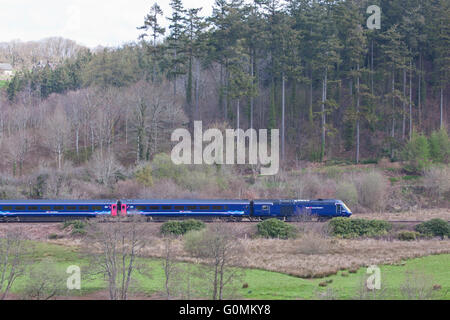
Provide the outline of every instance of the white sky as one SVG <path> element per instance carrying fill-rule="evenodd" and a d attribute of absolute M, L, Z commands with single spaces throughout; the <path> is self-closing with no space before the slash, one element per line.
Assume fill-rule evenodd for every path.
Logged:
<path fill-rule="evenodd" d="M 79 43 L 93 48 L 98 45 L 109 46 L 117 46 L 126 42 L 135 41 L 140 33 L 135 27 L 143 25 L 144 18 L 155 0 L 0 0 L 0 42 L 5 42 L 17 39 L 24 41 L 37 40 L 48 37 L 58 36 L 74 40 Z M 191 8 L 203 7 L 201 15 L 206 16 L 211 14 L 214 0 L 183 0 L 184 8 Z M 157 0 L 166 18 L 171 14 L 169 0 Z M 168 21 L 164 18 L 162 22 L 164 26 L 168 26 Z"/>

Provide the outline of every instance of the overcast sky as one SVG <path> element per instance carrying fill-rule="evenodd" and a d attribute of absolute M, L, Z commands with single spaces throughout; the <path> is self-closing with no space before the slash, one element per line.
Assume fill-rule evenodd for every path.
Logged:
<path fill-rule="evenodd" d="M 48 37 L 59 36 L 74 40 L 81 44 L 91 47 L 99 45 L 108 46 L 117 46 L 125 42 L 135 41 L 140 33 L 135 28 L 143 24 L 144 18 L 155 0 L 0 0 L 0 42 L 9 41 L 15 39 L 19 39 L 23 41 L 38 40 Z M 211 15 L 214 0 L 182 0 L 185 8 L 203 7 L 201 15 Z M 162 9 L 165 17 L 171 15 L 169 0 L 159 0 L 158 3 Z M 165 18 L 163 24 L 167 27 L 168 23 Z"/>

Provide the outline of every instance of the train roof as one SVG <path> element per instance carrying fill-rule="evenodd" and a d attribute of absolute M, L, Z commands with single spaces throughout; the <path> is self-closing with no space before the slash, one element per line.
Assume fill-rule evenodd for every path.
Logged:
<path fill-rule="evenodd" d="M 138 205 L 141 204 L 248 204 L 250 200 L 231 200 L 209 199 L 121 199 L 120 202 L 128 204 L 134 204 Z"/>
<path fill-rule="evenodd" d="M 35 204 L 39 205 L 50 204 L 89 204 L 114 204 L 118 201 L 116 200 L 0 200 L 0 204 L 19 205 L 31 205 Z"/>

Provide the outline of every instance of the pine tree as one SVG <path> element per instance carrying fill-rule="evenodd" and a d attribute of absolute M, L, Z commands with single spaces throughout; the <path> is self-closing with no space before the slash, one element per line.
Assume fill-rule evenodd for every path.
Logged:
<path fill-rule="evenodd" d="M 138 37 L 140 39 L 144 39 L 147 37 L 151 37 L 152 41 L 151 47 L 150 51 L 153 58 L 152 65 L 153 65 L 152 76 L 152 81 L 155 81 L 156 77 L 157 57 L 157 38 L 165 34 L 165 28 L 161 26 L 158 20 L 158 17 L 163 15 L 163 12 L 158 4 L 155 2 L 151 8 L 149 13 L 146 15 L 143 26 L 137 28 L 137 29 L 146 31 Z M 148 33 L 146 32 L 151 31 Z"/>
<path fill-rule="evenodd" d="M 185 26 L 184 24 L 186 11 L 183 7 L 182 0 L 171 0 L 170 5 L 172 9 L 172 16 L 167 18 L 170 22 L 169 29 L 170 33 L 167 39 L 169 53 L 171 57 L 168 62 L 169 63 L 168 70 L 169 68 L 168 76 L 173 79 L 174 91 L 174 95 L 177 96 L 177 80 L 178 76 L 185 74 L 185 68 L 186 60 L 184 46 L 182 41 L 185 31 Z"/>

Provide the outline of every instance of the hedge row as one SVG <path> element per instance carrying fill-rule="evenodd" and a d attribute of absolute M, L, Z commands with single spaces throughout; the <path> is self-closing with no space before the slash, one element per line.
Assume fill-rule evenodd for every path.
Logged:
<path fill-rule="evenodd" d="M 161 233 L 164 235 L 183 235 L 190 231 L 195 230 L 201 230 L 205 228 L 206 227 L 204 222 L 198 220 L 190 219 L 189 220 L 179 221 L 173 221 L 165 222 L 161 227 Z"/>
<path fill-rule="evenodd" d="M 330 221 L 331 233 L 335 236 L 346 238 L 369 237 L 379 236 L 387 234 L 388 231 L 391 230 L 392 226 L 389 222 L 378 220 L 351 219 L 340 217 L 339 218 L 335 218 Z"/>
<path fill-rule="evenodd" d="M 269 219 L 261 222 L 257 225 L 258 231 L 258 235 L 265 238 L 277 238 L 282 239 L 295 238 L 297 232 L 295 226 L 289 224 L 283 221 L 276 219 Z"/>

